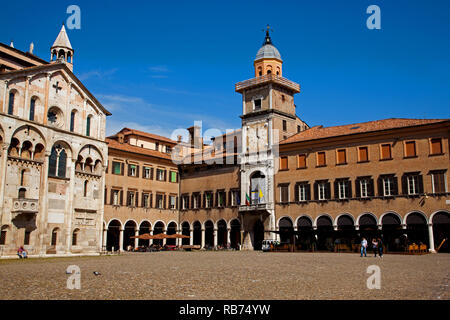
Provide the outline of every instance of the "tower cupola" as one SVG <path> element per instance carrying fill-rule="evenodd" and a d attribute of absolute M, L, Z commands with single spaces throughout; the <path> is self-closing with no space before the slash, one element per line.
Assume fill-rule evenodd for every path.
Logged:
<path fill-rule="evenodd" d="M 274 74 L 281 77 L 282 75 L 282 62 L 281 56 L 277 48 L 273 45 L 272 40 L 270 36 L 270 29 L 269 24 L 266 29 L 266 35 L 262 47 L 258 51 L 256 57 L 254 61 L 255 73 L 255 77 L 258 77 L 269 74 Z"/>
<path fill-rule="evenodd" d="M 74 51 L 69 40 L 64 24 L 63 24 L 61 29 L 56 39 L 51 48 L 51 62 L 57 61 L 66 63 L 70 70 L 73 70 L 73 57 Z"/>

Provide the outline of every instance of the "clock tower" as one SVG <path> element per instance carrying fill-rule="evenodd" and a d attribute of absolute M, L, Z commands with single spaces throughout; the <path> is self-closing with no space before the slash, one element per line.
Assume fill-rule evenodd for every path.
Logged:
<path fill-rule="evenodd" d="M 296 116 L 296 107 L 294 103 L 294 95 L 300 92 L 300 85 L 285 78 L 282 74 L 282 67 L 283 61 L 278 50 L 274 45 L 270 36 L 270 30 L 267 26 L 266 35 L 262 46 L 258 51 L 254 61 L 255 77 L 235 84 L 235 90 L 242 95 L 242 151 L 240 155 L 241 175 L 241 204 L 239 209 L 243 230 L 243 249 L 251 249 L 260 250 L 263 239 L 277 239 L 277 234 L 273 232 L 277 229 L 275 218 L 275 193 L 274 176 L 278 169 L 278 142 L 307 128 L 306 124 Z"/>

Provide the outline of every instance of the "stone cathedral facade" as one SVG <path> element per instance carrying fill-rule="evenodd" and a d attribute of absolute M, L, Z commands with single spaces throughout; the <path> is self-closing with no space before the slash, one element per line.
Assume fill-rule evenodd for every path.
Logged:
<path fill-rule="evenodd" d="M 101 248 L 101 239 L 103 215 L 103 197 L 107 159 L 107 145 L 105 141 L 106 116 L 111 115 L 73 73 L 73 60 L 74 52 L 63 25 L 50 51 L 50 62 L 34 56 L 32 44 L 28 53 L 18 50 L 13 47 L 0 44 L 0 214 L 1 236 L 0 240 L 1 256 L 15 255 L 18 247 L 23 245 L 28 251 L 30 256 L 63 255 L 98 253 Z"/>

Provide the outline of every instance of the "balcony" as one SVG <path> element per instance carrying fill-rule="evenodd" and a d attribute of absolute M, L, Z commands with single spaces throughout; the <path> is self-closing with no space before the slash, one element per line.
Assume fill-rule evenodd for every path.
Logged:
<path fill-rule="evenodd" d="M 239 206 L 239 210 L 241 213 L 250 212 L 266 211 L 270 209 L 270 207 L 269 203 L 253 203 L 249 205 L 241 205 Z"/>
<path fill-rule="evenodd" d="M 39 203 L 38 199 L 16 198 L 18 199 L 13 199 L 13 204 L 11 212 L 13 215 L 12 219 L 13 218 L 14 218 L 20 214 L 28 214 L 33 215 L 37 213 L 39 207 Z"/>
<path fill-rule="evenodd" d="M 297 93 L 301 92 L 300 91 L 300 85 L 285 78 L 273 74 L 269 74 L 255 78 L 250 79 L 245 81 L 239 82 L 235 85 L 235 92 L 241 92 L 246 89 L 254 86 L 271 82 L 275 83 L 288 88 L 292 90 Z"/>

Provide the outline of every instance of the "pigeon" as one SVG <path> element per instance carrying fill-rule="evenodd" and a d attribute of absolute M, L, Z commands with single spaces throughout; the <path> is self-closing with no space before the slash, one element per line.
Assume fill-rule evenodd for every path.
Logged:
<path fill-rule="evenodd" d="M 93 274 L 97 276 L 100 275 L 101 275 L 101 273 L 96 271 L 94 271 Z"/>

